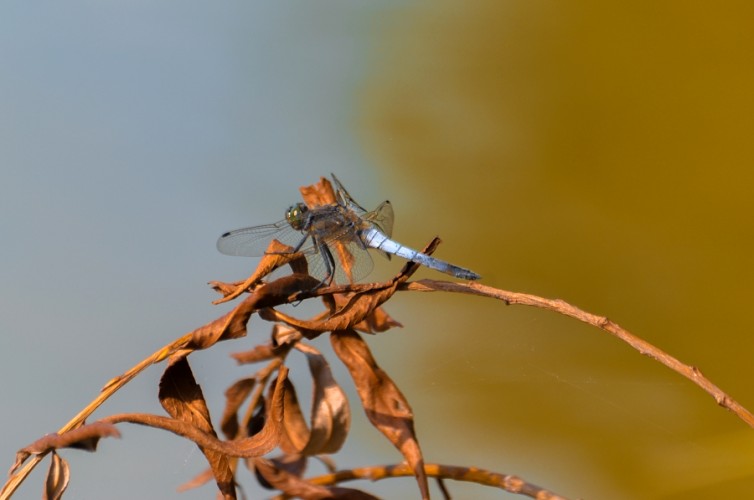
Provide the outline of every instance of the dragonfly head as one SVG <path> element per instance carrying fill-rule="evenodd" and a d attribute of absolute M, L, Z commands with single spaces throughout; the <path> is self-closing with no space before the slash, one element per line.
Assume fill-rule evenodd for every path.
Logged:
<path fill-rule="evenodd" d="M 296 204 L 291 206 L 286 212 L 285 216 L 286 220 L 294 229 L 299 230 L 304 230 L 306 219 L 306 215 L 309 209 L 305 204 L 301 203 Z"/>

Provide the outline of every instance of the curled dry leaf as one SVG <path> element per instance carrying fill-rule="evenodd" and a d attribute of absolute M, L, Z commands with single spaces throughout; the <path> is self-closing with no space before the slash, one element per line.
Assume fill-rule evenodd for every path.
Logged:
<path fill-rule="evenodd" d="M 243 282 L 231 284 L 219 282 L 210 282 L 211 286 L 224 297 L 213 302 L 217 304 L 231 300 L 237 297 L 246 291 L 251 289 L 260 282 L 263 278 L 277 269 L 287 264 L 291 266 L 293 273 L 303 274 L 304 275 L 308 274 L 308 265 L 306 260 L 301 253 L 291 253 L 294 248 L 283 244 L 276 240 L 272 240 L 266 250 L 258 266 L 249 278 Z"/>
<path fill-rule="evenodd" d="M 330 339 L 336 354 L 348 368 L 362 402 L 363 407 L 371 423 L 387 437 L 402 454 L 414 472 L 423 498 L 429 498 L 427 477 L 425 473 L 423 457 L 414 429 L 413 413 L 407 400 L 389 376 L 378 366 L 367 345 L 359 335 L 352 330 L 333 331 Z"/>
<path fill-rule="evenodd" d="M 262 464 L 262 467 L 269 466 L 273 467 L 298 478 L 302 477 L 308 464 L 308 457 L 292 454 L 285 454 L 279 457 L 274 457 L 266 458 L 267 464 Z M 269 483 L 256 467 L 256 459 L 249 459 L 247 463 L 248 468 L 255 473 L 256 479 L 263 488 L 271 490 L 276 488 Z"/>
<path fill-rule="evenodd" d="M 402 324 L 394 319 L 381 307 L 374 307 L 369 313 L 364 316 L 362 320 L 353 324 L 352 328 L 358 331 L 371 334 L 384 332 L 394 327 L 402 327 Z M 334 310 L 338 312 L 343 306 L 348 305 L 350 294 L 338 294 L 333 296 L 335 305 Z"/>
<path fill-rule="evenodd" d="M 320 177 L 320 179 L 317 183 L 307 186 L 303 186 L 299 188 L 302 197 L 305 202 L 310 208 L 332 204 L 336 202 L 335 193 L 329 180 L 324 177 Z"/>
<path fill-rule="evenodd" d="M 184 492 L 193 489 L 197 488 L 206 484 L 211 480 L 215 478 L 212 470 L 213 469 L 209 468 L 201 472 L 191 479 L 183 483 L 177 487 L 177 492 Z"/>
<path fill-rule="evenodd" d="M 399 281 L 391 281 L 383 287 L 371 289 L 367 291 L 350 294 L 334 295 L 336 301 L 331 301 L 334 305 L 330 315 L 321 315 L 311 320 L 304 320 L 298 319 L 271 308 L 258 311 L 261 317 L 266 320 L 282 322 L 299 330 L 308 338 L 312 338 L 322 333 L 330 331 L 348 329 L 355 325 L 360 324 L 372 315 L 377 308 L 394 294 L 399 284 Z M 362 325 L 368 325 L 370 321 L 374 324 L 380 324 L 380 320 L 373 318 Z"/>
<path fill-rule="evenodd" d="M 83 425 L 70 431 L 60 434 L 54 433 L 46 435 L 34 442 L 18 451 L 16 455 L 16 460 L 9 472 L 10 475 L 32 454 L 38 455 L 47 453 L 53 450 L 64 448 L 74 448 L 89 451 L 95 451 L 100 438 L 107 437 L 120 437 L 120 433 L 116 427 L 110 423 L 98 422 L 91 423 L 93 424 Z"/>
<path fill-rule="evenodd" d="M 43 500 L 60 500 L 69 483 L 70 477 L 70 471 L 67 462 L 55 452 L 53 451 L 45 482 L 45 490 L 43 496 Z"/>
<path fill-rule="evenodd" d="M 302 477 L 305 471 L 309 461 L 308 457 L 300 455 L 284 455 L 277 458 L 270 458 L 269 460 L 274 466 L 298 477 Z"/>
<path fill-rule="evenodd" d="M 361 321 L 353 326 L 355 330 L 371 334 L 384 332 L 395 327 L 402 327 L 403 325 L 389 315 L 385 311 L 382 307 L 377 307 L 372 313 L 368 315 Z"/>
<path fill-rule="evenodd" d="M 240 281 L 229 283 L 218 281 L 213 280 L 208 282 L 212 289 L 218 293 L 223 296 L 223 299 L 218 299 L 217 301 L 213 301 L 214 304 L 226 301 L 225 298 L 238 290 L 246 281 Z"/>
<path fill-rule="evenodd" d="M 282 432 L 280 447 L 283 452 L 287 454 L 295 454 L 306 447 L 309 436 L 309 430 L 304 419 L 293 384 L 288 380 L 286 383 L 284 406 L 283 434 Z"/>
<path fill-rule="evenodd" d="M 229 441 L 220 441 L 217 437 L 202 430 L 192 424 L 179 419 L 147 414 L 119 414 L 106 417 L 101 420 L 111 423 L 128 422 L 163 429 L 196 442 L 200 446 L 217 451 L 231 457 L 238 457 L 249 458 L 258 457 L 270 452 L 279 444 L 282 428 L 284 393 L 285 389 L 284 382 L 289 370 L 284 366 L 279 366 L 277 379 L 270 387 L 270 394 L 267 399 L 267 408 L 265 422 L 263 428 L 251 437 Z"/>
<path fill-rule="evenodd" d="M 298 330 L 276 323 L 273 327 L 270 342 L 258 345 L 247 351 L 230 354 L 239 364 L 246 364 L 269 360 L 275 358 L 283 359 L 292 346 L 302 338 L 301 334 Z"/>
<path fill-rule="evenodd" d="M 238 448 L 242 450 L 250 448 L 252 443 L 257 452 L 253 454 L 233 454 L 233 456 L 242 456 L 247 457 L 264 455 L 273 449 L 280 443 L 280 438 L 282 433 L 283 421 L 285 386 L 284 382 L 287 378 L 288 370 L 285 366 L 280 366 L 276 382 L 270 388 L 270 393 L 266 400 L 266 416 L 264 426 L 261 430 L 250 437 L 233 441 L 231 443 L 238 446 Z"/>
<path fill-rule="evenodd" d="M 284 431 L 281 449 L 288 454 L 299 454 L 308 456 L 336 452 L 341 448 L 347 436 L 350 425 L 350 408 L 345 393 L 335 381 L 329 366 L 322 354 L 312 346 L 299 343 L 295 348 L 305 354 L 313 381 L 313 394 L 310 423 L 311 429 L 307 426 L 298 402 L 293 385 L 289 381 L 286 392 L 284 419 Z"/>
<path fill-rule="evenodd" d="M 239 364 L 249 364 L 269 360 L 278 356 L 281 350 L 273 346 L 271 343 L 258 345 L 247 351 L 235 353 L 231 353 L 231 357 Z"/>
<path fill-rule="evenodd" d="M 282 350 L 287 347 L 289 348 L 295 346 L 303 337 L 300 331 L 282 324 L 277 323 L 273 325 L 271 336 L 271 343 L 277 350 L 276 352 L 281 353 L 286 352 Z M 280 354 L 281 358 L 284 354 Z"/>
<path fill-rule="evenodd" d="M 186 357 L 171 358 L 160 382 L 159 391 L 160 402 L 164 409 L 174 418 L 193 425 L 200 430 L 216 438 L 217 436 L 211 423 L 211 418 L 200 387 L 196 382 Z M 211 468 L 220 492 L 225 499 L 236 499 L 234 477 L 229 464 L 228 457 L 222 453 L 199 445 L 200 449 L 205 456 Z"/>
<path fill-rule="evenodd" d="M 312 290 L 320 281 L 305 274 L 293 274 L 259 286 L 246 298 L 231 311 L 219 318 L 191 332 L 191 339 L 184 348 L 193 350 L 206 349 L 220 341 L 239 338 L 246 335 L 246 326 L 252 314 L 259 309 L 268 308 L 293 301 L 300 294 L 301 290 Z"/>
<path fill-rule="evenodd" d="M 337 452 L 342 446 L 348 433 L 350 425 L 350 409 L 346 395 L 342 388 L 338 385 L 324 356 L 316 349 L 309 345 L 298 343 L 295 348 L 306 355 L 313 382 L 313 396 L 311 416 L 311 433 L 306 446 L 300 453 L 310 455 Z"/>
<path fill-rule="evenodd" d="M 221 429 L 226 438 L 233 439 L 237 437 L 239 431 L 238 410 L 249 395 L 256 384 L 256 379 L 253 377 L 239 379 L 225 391 L 226 404 L 221 421 Z"/>
<path fill-rule="evenodd" d="M 332 497 L 328 488 L 323 486 L 316 486 L 308 483 L 297 476 L 288 472 L 281 468 L 275 466 L 271 461 L 262 458 L 258 458 L 253 461 L 255 471 L 268 483 L 271 488 L 277 489 L 288 495 L 294 497 L 310 499 L 327 499 Z"/>

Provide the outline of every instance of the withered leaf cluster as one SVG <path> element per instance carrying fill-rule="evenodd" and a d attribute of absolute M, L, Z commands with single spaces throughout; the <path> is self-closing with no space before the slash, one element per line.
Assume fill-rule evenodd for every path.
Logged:
<path fill-rule="evenodd" d="M 195 441 L 209 463 L 209 471 L 184 486 L 194 488 L 213 477 L 223 498 L 236 498 L 236 469 L 240 459 L 268 486 L 288 495 L 306 498 L 374 498 L 369 494 L 346 488 L 310 484 L 303 477 L 308 459 L 336 453 L 342 446 L 350 428 L 351 410 L 345 393 L 333 377 L 329 364 L 320 352 L 306 341 L 328 332 L 337 355 L 348 368 L 369 419 L 399 450 L 415 472 L 422 498 L 429 496 L 422 454 L 413 429 L 413 416 L 409 403 L 392 380 L 377 364 L 358 331 L 376 333 L 400 325 L 380 307 L 413 272 L 416 266 L 410 263 L 394 280 L 380 284 L 319 287 L 320 282 L 307 274 L 307 262 L 301 255 L 285 253 L 289 249 L 274 241 L 250 279 L 232 284 L 213 282 L 213 287 L 223 295 L 222 302 L 247 294 L 232 311 L 185 336 L 153 361 L 168 358 L 168 365 L 160 381 L 159 399 L 169 417 L 140 414 L 114 415 L 88 425 L 83 424 L 65 433 L 48 435 L 19 451 L 11 474 L 30 456 L 52 452 L 54 459 L 48 478 L 47 497 L 59 498 L 67 485 L 68 467 L 55 451 L 69 446 L 95 451 L 99 437 L 120 436 L 113 423 L 130 422 L 162 428 Z M 218 342 L 246 336 L 248 322 L 253 313 L 274 322 L 270 340 L 234 357 L 241 363 L 267 363 L 256 374 L 234 382 L 226 392 L 226 405 L 219 425 L 226 439 L 217 437 L 201 388 L 194 379 L 188 360 L 190 352 L 208 348 Z M 295 387 L 285 365 L 293 351 L 304 355 L 311 374 L 313 389 L 312 407 L 308 419 L 300 406 Z M 313 318 L 302 320 L 282 314 L 275 307 L 319 296 L 325 305 L 325 311 Z M 322 179 L 317 185 L 302 189 L 305 201 L 312 206 L 335 202 L 334 194 L 328 180 Z M 263 281 L 273 270 L 289 264 L 293 273 L 272 281 Z M 107 386 L 123 383 L 127 375 L 110 382 Z M 279 452 L 274 457 L 266 456 L 275 449 Z"/>
<path fill-rule="evenodd" d="M 62 433 L 46 436 L 19 451 L 12 474 L 31 456 L 53 455 L 45 490 L 45 498 L 61 498 L 68 482 L 69 469 L 56 450 L 73 447 L 94 451 L 100 438 L 120 436 L 113 424 L 127 422 L 164 429 L 194 441 L 210 464 L 208 470 L 185 484 L 183 489 L 196 487 L 214 479 L 221 498 L 236 499 L 238 464 L 252 470 L 262 484 L 286 496 L 313 499 L 336 498 L 375 498 L 367 492 L 338 486 L 337 470 L 328 456 L 340 450 L 350 431 L 351 410 L 346 395 L 334 377 L 326 358 L 307 341 L 327 333 L 336 356 L 348 369 L 368 420 L 398 449 L 406 467 L 374 467 L 369 474 L 373 477 L 405 474 L 407 470 L 415 477 L 420 498 L 429 498 L 428 475 L 473 480 L 482 477 L 476 468 L 441 468 L 426 465 L 414 428 L 414 416 L 409 402 L 388 374 L 378 364 L 360 333 L 375 334 L 400 325 L 380 307 L 412 276 L 418 265 L 409 262 L 395 278 L 383 283 L 320 286 L 320 282 L 307 274 L 307 261 L 299 254 L 285 253 L 291 249 L 273 241 L 257 269 L 247 280 L 236 283 L 212 282 L 224 302 L 246 295 L 230 312 L 176 340 L 103 388 L 103 395 L 74 419 Z M 262 364 L 256 372 L 235 382 L 226 390 L 226 404 L 218 426 L 225 438 L 218 437 L 203 394 L 192 373 L 187 357 L 194 351 L 210 348 L 220 341 L 245 337 L 249 320 L 254 314 L 273 323 L 270 339 L 234 356 L 239 364 Z M 88 425 L 84 421 L 105 399 L 150 364 L 169 360 L 159 385 L 159 399 L 168 416 L 132 413 L 108 416 Z M 308 418 L 300 405 L 295 384 L 288 376 L 287 363 L 299 360 L 301 355 L 306 360 L 314 389 Z M 324 311 L 312 318 L 300 319 L 284 314 L 276 307 L 317 297 L 324 303 Z M 306 204 L 314 206 L 335 202 L 334 192 L 324 177 L 318 184 L 301 189 Z M 520 480 L 509 475 L 492 478 L 488 475 L 477 481 L 520 492 Z M 306 478 L 307 463 L 314 458 L 327 465 L 332 478 Z M 268 282 L 269 274 L 282 266 L 290 266 L 292 273 Z M 533 492 L 541 498 L 557 498 L 538 487 Z M 435 240 L 423 251 L 432 253 L 440 240 Z M 341 263 L 349 271 L 346 258 Z"/>

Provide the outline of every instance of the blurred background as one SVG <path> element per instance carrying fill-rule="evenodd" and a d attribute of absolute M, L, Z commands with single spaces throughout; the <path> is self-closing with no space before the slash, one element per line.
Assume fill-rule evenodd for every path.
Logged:
<path fill-rule="evenodd" d="M 275 221 L 298 196 L 298 188 L 334 171 L 359 203 L 370 208 L 389 197 L 396 212 L 395 239 L 418 248 L 438 234 L 445 240 L 435 255 L 475 271 L 492 287 L 561 299 L 612 320 L 703 372 L 744 406 L 754 407 L 748 370 L 754 357 L 752 322 L 754 255 L 754 92 L 754 6 L 749 2 L 570 2 L 510 0 L 473 3 L 412 1 L 294 3 L 163 1 L 5 3 L 0 21 L 0 200 L 3 264 L 0 268 L 0 450 L 8 468 L 17 449 L 61 426 L 89 402 L 106 382 L 173 339 L 225 313 L 206 281 L 244 279 L 257 261 L 223 256 L 214 249 L 217 235 L 232 228 Z M 566 496 L 611 499 L 747 497 L 754 487 L 754 432 L 694 385 L 600 331 L 546 311 L 464 296 L 404 293 L 393 297 L 386 309 L 405 326 L 367 339 L 378 360 L 411 400 L 426 461 L 479 467 L 516 475 Z M 69 498 L 211 498 L 214 485 L 178 495 L 174 489 L 205 468 L 201 453 L 189 442 L 153 429 L 121 425 L 122 440 L 103 440 L 97 453 L 63 452 L 72 469 Z M 216 421 L 222 414 L 224 388 L 256 368 L 236 366 L 227 356 L 267 339 L 270 326 L 256 319 L 247 338 L 192 355 L 190 361 Z M 366 421 L 345 370 L 332 358 L 336 377 L 351 394 L 354 432 L 336 460 L 342 468 L 398 462 L 398 453 Z M 120 412 L 160 412 L 156 386 L 163 367 L 151 368 L 96 412 L 94 418 Z M 387 498 L 416 498 L 415 482 L 409 479 L 358 485 Z M 501 498 L 499 491 L 448 482 L 456 498 Z M 46 462 L 20 488 L 15 498 L 39 498 Z M 398 261 L 380 262 L 371 278 L 383 279 L 401 267 Z M 243 472 L 241 482 L 251 498 L 267 495 Z M 425 269 L 419 277 L 445 278 Z M 314 344 L 329 353 L 325 337 Z M 310 314 L 305 304 L 293 312 Z"/>

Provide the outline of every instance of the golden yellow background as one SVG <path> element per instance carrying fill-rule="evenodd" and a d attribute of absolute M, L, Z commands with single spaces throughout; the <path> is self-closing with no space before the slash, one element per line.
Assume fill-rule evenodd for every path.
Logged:
<path fill-rule="evenodd" d="M 381 163 L 394 167 L 382 174 L 396 206 L 398 235 L 430 234 L 434 216 L 448 222 L 438 255 L 481 273 L 485 284 L 564 300 L 611 319 L 705 373 L 746 406 L 754 404 L 749 368 L 754 358 L 752 316 L 754 253 L 754 6 L 747 2 L 489 2 L 425 2 L 390 18 L 382 28 L 364 98 L 361 138 Z M 413 381 L 419 432 L 430 460 L 479 465 L 524 477 L 573 498 L 747 498 L 754 487 L 753 431 L 689 382 L 597 330 L 544 311 L 518 308 L 466 297 L 420 297 L 396 314 L 412 331 L 401 334 L 402 348 L 384 341 L 384 356 L 397 356 L 407 367 L 396 378 Z"/>

